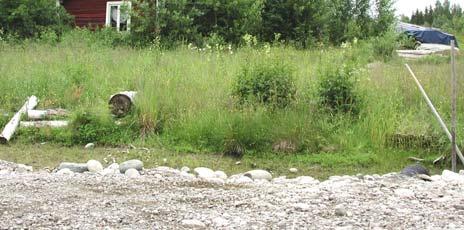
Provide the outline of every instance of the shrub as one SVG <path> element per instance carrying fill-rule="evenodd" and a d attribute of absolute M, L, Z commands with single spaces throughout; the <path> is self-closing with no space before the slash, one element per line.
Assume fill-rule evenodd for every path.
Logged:
<path fill-rule="evenodd" d="M 0 0 L 0 24 L 5 33 L 19 36 L 21 38 L 30 38 L 40 36 L 43 32 L 50 33 L 51 30 L 58 35 L 62 34 L 66 30 L 68 29 L 72 21 L 72 17 L 61 6 L 57 7 L 55 0 Z"/>
<path fill-rule="evenodd" d="M 418 43 L 413 36 L 410 36 L 406 34 L 401 34 L 398 38 L 398 46 L 403 49 L 415 49 L 418 44 Z"/>
<path fill-rule="evenodd" d="M 322 79 L 319 85 L 318 93 L 320 98 L 320 104 L 333 112 L 338 113 L 350 113 L 355 115 L 360 112 L 360 98 L 355 90 L 355 76 L 353 68 L 345 66 L 334 71 L 329 70 L 323 73 Z"/>
<path fill-rule="evenodd" d="M 121 120 L 119 125 L 115 124 L 108 114 L 100 114 L 85 112 L 77 112 L 72 120 L 71 127 L 71 143 L 76 144 L 85 144 L 91 142 L 103 144 L 110 144 L 114 145 L 129 142 L 138 136 L 139 128 L 137 124 L 133 122 L 130 117 L 124 118 L 127 120 Z"/>
<path fill-rule="evenodd" d="M 287 65 L 274 60 L 270 62 L 265 62 L 257 64 L 253 64 L 244 66 L 239 74 L 233 87 L 233 95 L 237 97 L 240 104 L 258 104 L 269 105 L 272 107 L 286 107 L 295 99 L 296 89 L 293 74 L 293 70 Z"/>
<path fill-rule="evenodd" d="M 372 42 L 374 54 L 377 59 L 380 59 L 384 61 L 387 61 L 393 58 L 395 51 L 397 47 L 396 36 L 393 32 L 388 32 L 380 36 L 372 39 Z"/>

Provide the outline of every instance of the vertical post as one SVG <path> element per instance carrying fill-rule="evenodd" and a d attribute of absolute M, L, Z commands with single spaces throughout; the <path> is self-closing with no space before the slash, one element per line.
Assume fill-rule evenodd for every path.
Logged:
<path fill-rule="evenodd" d="M 457 88 L 456 70 L 455 67 L 455 41 L 451 39 L 451 72 L 452 82 L 451 80 L 452 88 L 452 111 L 451 118 L 452 122 L 451 126 L 452 144 L 452 151 L 451 155 L 452 161 L 452 170 L 453 172 L 457 172 L 457 166 L 456 168 L 457 163 L 456 154 L 457 151 L 456 146 L 456 114 Z"/>

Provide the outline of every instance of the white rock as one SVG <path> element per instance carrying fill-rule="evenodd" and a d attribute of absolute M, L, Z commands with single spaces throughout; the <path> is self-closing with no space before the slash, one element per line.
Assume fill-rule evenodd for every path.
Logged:
<path fill-rule="evenodd" d="M 464 170 L 460 170 L 459 173 L 460 175 L 464 175 Z"/>
<path fill-rule="evenodd" d="M 120 172 L 119 168 L 119 164 L 118 163 L 114 163 L 110 165 L 102 171 L 99 173 L 103 175 L 108 175 L 119 174 Z"/>
<path fill-rule="evenodd" d="M 259 179 L 272 180 L 272 176 L 268 171 L 262 170 L 252 170 L 245 173 L 244 176 L 248 177 L 254 180 Z"/>
<path fill-rule="evenodd" d="M 87 146 L 86 144 L 84 148 L 87 149 L 91 149 L 95 148 L 95 144 L 93 143 L 88 143 Z"/>
<path fill-rule="evenodd" d="M 330 176 L 328 179 L 328 180 L 333 181 L 338 181 L 344 179 L 340 176 Z"/>
<path fill-rule="evenodd" d="M 225 227 L 229 225 L 229 222 L 225 219 L 221 217 L 217 217 L 213 219 L 212 222 L 215 227 Z"/>
<path fill-rule="evenodd" d="M 291 168 L 288 170 L 292 173 L 297 173 L 298 171 L 298 169 L 296 168 Z"/>
<path fill-rule="evenodd" d="M 216 178 L 214 171 L 208 168 L 203 167 L 199 167 L 194 169 L 194 173 L 200 178 L 206 179 L 207 178 Z"/>
<path fill-rule="evenodd" d="M 133 159 L 135 160 L 132 160 L 126 161 L 120 164 L 119 167 L 121 173 L 125 173 L 125 171 L 132 168 L 133 169 L 137 169 L 135 170 L 141 171 L 143 168 L 143 162 L 139 160 Z"/>
<path fill-rule="evenodd" d="M 214 184 L 221 184 L 221 185 L 225 183 L 223 179 L 219 178 L 211 177 L 213 178 L 202 178 L 209 183 Z"/>
<path fill-rule="evenodd" d="M 433 181 L 437 181 L 442 180 L 442 179 L 441 175 L 432 175 L 431 177 Z"/>
<path fill-rule="evenodd" d="M 179 170 L 164 166 L 159 166 L 161 167 L 156 167 L 155 170 L 157 171 L 166 172 L 164 173 L 169 173 L 180 174 L 181 170 L 180 172 Z"/>
<path fill-rule="evenodd" d="M 226 173 L 222 171 L 216 171 L 214 172 L 216 177 L 222 179 L 222 180 L 226 180 L 228 178 Z"/>
<path fill-rule="evenodd" d="M 4 169 L 2 170 L 0 170 L 0 175 L 6 175 L 11 173 L 11 171 Z"/>
<path fill-rule="evenodd" d="M 59 172 L 58 170 L 56 174 L 63 175 L 73 175 L 71 174 L 75 173 L 68 168 L 62 168 L 64 169 L 60 169 Z"/>
<path fill-rule="evenodd" d="M 33 171 L 33 167 L 32 166 L 28 166 L 23 164 L 18 164 L 16 169 L 15 171 L 23 173 L 26 172 L 31 172 Z"/>
<path fill-rule="evenodd" d="M 311 210 L 309 205 L 308 204 L 300 203 L 296 203 L 298 204 L 294 204 L 293 207 L 296 211 L 305 212 L 309 211 Z"/>
<path fill-rule="evenodd" d="M 182 171 L 179 175 L 186 178 L 190 179 L 194 179 L 196 178 L 195 175 L 191 174 L 187 172 Z"/>
<path fill-rule="evenodd" d="M 403 198 L 414 198 L 415 194 L 412 190 L 408 189 L 404 189 L 400 188 L 401 189 L 397 189 L 394 191 L 397 196 Z"/>
<path fill-rule="evenodd" d="M 255 183 L 261 185 L 269 184 L 270 182 L 270 181 L 263 179 L 258 179 L 254 180 Z"/>
<path fill-rule="evenodd" d="M 189 229 L 205 229 L 206 227 L 206 225 L 202 222 L 198 220 L 194 219 L 186 219 L 188 220 L 183 220 L 181 223 L 182 227 Z"/>
<path fill-rule="evenodd" d="M 244 176 L 240 176 L 236 177 L 230 177 L 227 181 L 228 183 L 235 184 L 248 184 L 253 183 L 253 180 L 251 178 Z"/>
<path fill-rule="evenodd" d="M 189 173 L 191 171 L 189 167 L 184 166 L 184 167 L 181 168 L 180 171 Z"/>
<path fill-rule="evenodd" d="M 99 161 L 95 160 L 89 160 L 87 163 L 88 172 L 89 171 L 94 173 L 99 172 L 103 170 L 103 166 L 102 165 Z"/>
<path fill-rule="evenodd" d="M 453 182 L 464 183 L 464 177 L 461 175 L 448 170 L 444 170 L 441 176 L 443 180 L 449 182 Z"/>
<path fill-rule="evenodd" d="M 272 182 L 276 184 L 285 184 L 290 182 L 292 180 L 289 180 L 285 177 L 287 176 L 282 176 L 274 178 L 273 178 Z"/>
<path fill-rule="evenodd" d="M 140 175 L 139 171 L 133 168 L 131 168 L 125 171 L 125 175 L 130 178 L 135 178 L 140 177 Z"/>
<path fill-rule="evenodd" d="M 309 176 L 299 176 L 301 177 L 297 177 L 296 180 L 298 184 L 318 184 L 319 182 L 319 181 Z"/>
<path fill-rule="evenodd" d="M 366 175 L 362 178 L 365 180 L 373 181 L 375 178 L 374 177 L 369 175 Z"/>

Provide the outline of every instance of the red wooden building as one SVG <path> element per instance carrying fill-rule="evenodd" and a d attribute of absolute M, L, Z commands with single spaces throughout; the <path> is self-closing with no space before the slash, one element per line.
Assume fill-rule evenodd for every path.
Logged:
<path fill-rule="evenodd" d="M 97 27 L 110 26 L 116 28 L 121 31 L 128 30 L 130 23 L 130 18 L 127 10 L 130 9 L 131 5 L 130 1 L 118 1 L 96 0 L 59 0 L 59 2 L 70 14 L 74 16 L 75 20 L 75 25 L 81 27 Z"/>

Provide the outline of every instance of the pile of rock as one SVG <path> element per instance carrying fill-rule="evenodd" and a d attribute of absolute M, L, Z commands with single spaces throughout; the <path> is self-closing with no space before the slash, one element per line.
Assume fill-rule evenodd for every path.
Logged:
<path fill-rule="evenodd" d="M 0 160 L 0 174 L 8 174 L 13 172 L 20 173 L 31 172 L 33 171 L 33 167 L 22 164 L 18 164 L 10 162 Z"/>
<path fill-rule="evenodd" d="M 143 169 L 143 162 L 139 160 L 133 159 L 135 160 L 129 160 L 124 162 L 120 164 L 114 163 L 105 168 L 103 166 L 99 161 L 95 160 L 90 160 L 86 163 L 76 163 L 64 162 L 60 164 L 56 171 L 57 174 L 64 174 L 69 175 L 69 174 L 90 172 L 91 173 L 97 173 L 103 175 L 125 174 L 127 176 L 132 178 L 140 176 L 140 173 Z"/>

